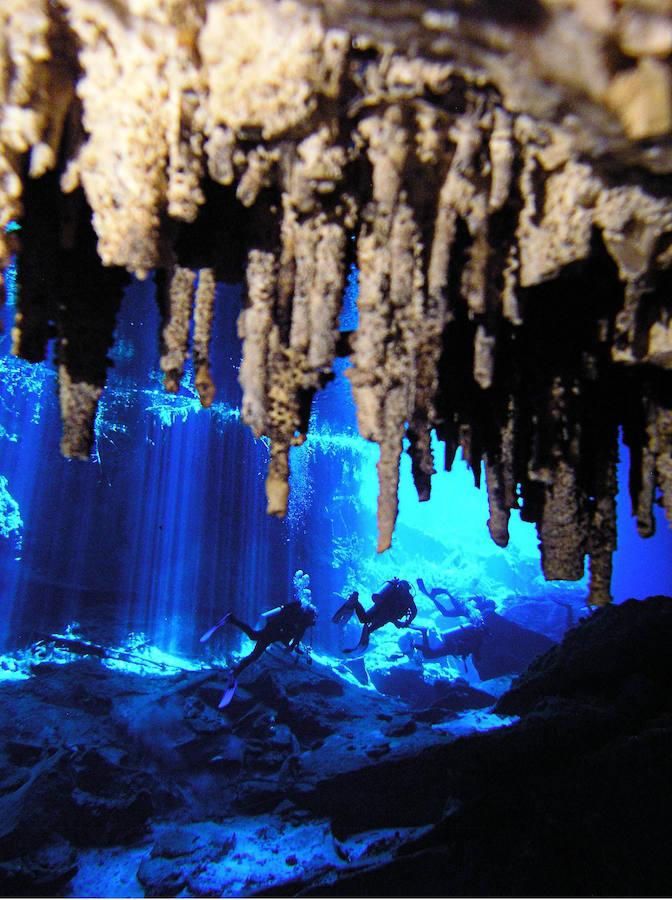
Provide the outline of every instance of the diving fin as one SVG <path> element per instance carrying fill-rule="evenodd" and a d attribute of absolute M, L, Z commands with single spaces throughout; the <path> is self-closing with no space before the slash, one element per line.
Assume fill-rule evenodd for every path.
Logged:
<path fill-rule="evenodd" d="M 218 705 L 218 709 L 222 709 L 228 706 L 231 702 L 235 693 L 238 684 L 236 679 L 232 678 Z"/>
<path fill-rule="evenodd" d="M 365 626 L 362 630 L 362 634 L 358 643 L 355 647 L 351 648 L 347 648 L 342 651 L 345 653 L 352 653 L 358 651 L 364 652 L 368 648 L 369 642 L 369 635 L 370 633 L 368 627 Z"/>
<path fill-rule="evenodd" d="M 356 591 L 354 593 L 350 595 L 343 605 L 336 611 L 332 617 L 332 622 L 336 624 L 346 623 L 351 617 L 355 609 L 357 598 Z"/>
<path fill-rule="evenodd" d="M 208 641 L 216 631 L 226 623 L 231 616 L 231 612 L 227 612 L 221 619 L 200 637 L 200 643 L 204 643 Z"/>

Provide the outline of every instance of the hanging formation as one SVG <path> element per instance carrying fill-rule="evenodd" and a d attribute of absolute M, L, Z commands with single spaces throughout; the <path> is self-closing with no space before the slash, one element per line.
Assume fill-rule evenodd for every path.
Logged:
<path fill-rule="evenodd" d="M 281 517 L 287 510 L 290 448 L 306 438 L 313 395 L 332 377 L 334 357 L 347 352 L 360 434 L 379 445 L 378 550 L 389 547 L 395 526 L 400 458 L 406 438 L 420 501 L 429 498 L 435 465 L 429 441 L 433 429 L 445 443 L 448 469 L 459 446 L 479 485 L 483 462 L 493 541 L 505 547 L 511 509 L 538 525 L 544 574 L 550 579 L 579 579 L 589 555 L 592 602 L 608 603 L 612 553 L 616 546 L 615 505 L 618 428 L 632 452 L 631 495 L 641 535 L 653 533 L 652 505 L 659 489 L 672 522 L 672 332 L 669 299 L 672 238 L 672 190 L 664 173 L 638 170 L 638 177 L 587 152 L 574 120 L 527 113 L 493 74 L 434 53 L 420 55 L 325 24 L 320 9 L 288 0 L 170 0 L 102 5 L 94 0 L 8 0 L 0 14 L 0 208 L 3 224 L 18 219 L 21 232 L 0 234 L 0 263 L 17 250 L 19 291 L 12 350 L 33 362 L 44 358 L 49 338 L 56 337 L 65 455 L 87 457 L 120 298 L 129 272 L 145 277 L 154 270 L 162 321 L 160 362 L 166 391 L 178 391 L 188 353 L 193 355 L 196 388 L 205 407 L 215 394 L 209 355 L 216 281 L 244 275 L 248 291 L 239 323 L 244 422 L 270 440 L 268 511 Z M 341 336 L 338 324 L 345 278 L 353 262 L 359 277 L 358 329 Z M 632 90 L 660 89 L 650 78 Z M 620 111 L 629 116 L 633 105 L 625 94 Z"/>

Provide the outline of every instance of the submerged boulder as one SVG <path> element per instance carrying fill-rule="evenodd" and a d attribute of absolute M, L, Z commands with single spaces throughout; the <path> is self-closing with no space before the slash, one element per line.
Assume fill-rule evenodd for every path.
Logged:
<path fill-rule="evenodd" d="M 177 895 L 186 884 L 186 873 L 183 866 L 183 861 L 172 858 L 156 857 L 151 855 L 142 860 L 137 873 L 138 880 L 143 887 L 145 897 L 172 897 Z"/>
<path fill-rule="evenodd" d="M 78 870 L 76 852 L 69 842 L 58 836 L 54 836 L 48 843 L 21 856 L 0 862 L 0 895 L 5 896 L 41 897 L 58 896 L 63 887 L 73 878 Z"/>
<path fill-rule="evenodd" d="M 371 681 L 380 692 L 390 696 L 399 698 L 418 710 L 430 707 L 440 707 L 447 712 L 455 713 L 467 709 L 483 708 L 491 705 L 496 701 L 493 696 L 477 688 L 471 686 L 463 679 L 425 681 L 422 669 L 415 667 L 393 666 L 386 670 L 379 669 L 370 673 Z"/>

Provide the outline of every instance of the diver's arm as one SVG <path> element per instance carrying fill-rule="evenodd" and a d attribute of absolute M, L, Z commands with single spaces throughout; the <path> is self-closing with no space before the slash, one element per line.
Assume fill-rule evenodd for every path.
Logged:
<path fill-rule="evenodd" d="M 424 658 L 428 660 L 438 659 L 449 655 L 446 650 L 443 644 L 435 648 L 430 647 L 427 631 L 423 629 L 423 641 L 421 647 L 418 648 L 421 652 Z"/>
<path fill-rule="evenodd" d="M 425 647 L 424 644 L 420 649 L 422 653 L 424 658 L 428 660 L 438 659 L 449 655 L 441 646 L 432 650 L 429 646 Z"/>
<path fill-rule="evenodd" d="M 313 661 L 312 660 L 310 654 L 310 647 L 306 647 L 301 644 L 298 639 L 290 646 L 289 650 L 297 653 L 295 654 L 302 656 L 306 656 L 309 663 Z"/>
<path fill-rule="evenodd" d="M 418 611 L 415 603 L 412 598 L 409 598 L 408 607 L 404 617 L 393 621 L 396 628 L 408 627 L 412 622 L 416 616 Z"/>
<path fill-rule="evenodd" d="M 443 645 L 436 648 L 432 648 L 429 642 L 428 631 L 427 627 L 422 627 L 414 626 L 414 630 L 420 630 L 422 637 L 422 642 L 421 646 L 415 645 L 415 648 L 420 651 L 425 659 L 438 659 L 447 655 Z"/>
<path fill-rule="evenodd" d="M 303 644 L 297 643 L 294 649 L 297 655 L 304 656 L 308 664 L 312 664 L 311 647 L 309 646 L 304 646 Z"/>

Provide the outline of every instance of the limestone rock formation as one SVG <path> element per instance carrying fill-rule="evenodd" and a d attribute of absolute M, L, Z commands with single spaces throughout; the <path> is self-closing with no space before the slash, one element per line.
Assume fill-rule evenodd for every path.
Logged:
<path fill-rule="evenodd" d="M 577 580 L 590 556 L 592 602 L 608 603 L 614 526 L 618 427 L 633 452 L 630 486 L 639 532 L 651 535 L 657 490 L 672 521 L 672 330 L 669 295 L 672 254 L 672 3 L 668 0 L 444 0 L 379 4 L 362 0 L 5 0 L 0 11 L 0 225 L 19 220 L 23 230 L 0 235 L 0 264 L 18 248 L 19 296 L 13 351 L 31 360 L 43 359 L 48 338 L 57 336 L 65 454 L 86 457 L 125 271 L 144 277 L 153 269 L 163 318 L 161 365 L 167 390 L 177 390 L 187 354 L 191 316 L 198 392 L 207 407 L 214 395 L 208 352 L 216 280 L 245 276 L 248 296 L 241 316 L 243 417 L 255 433 L 272 440 L 267 489 L 269 513 L 284 515 L 288 495 L 289 448 L 305 440 L 313 394 L 331 378 L 335 355 L 347 352 L 361 435 L 380 445 L 379 550 L 389 547 L 396 517 L 399 462 L 406 437 L 420 500 L 428 498 L 435 464 L 429 443 L 432 428 L 445 443 L 447 468 L 460 446 L 478 482 L 484 462 L 492 538 L 505 547 L 512 508 L 538 525 L 545 577 Z M 359 323 L 355 333 L 338 335 L 342 288 L 351 262 L 359 271 Z"/>

